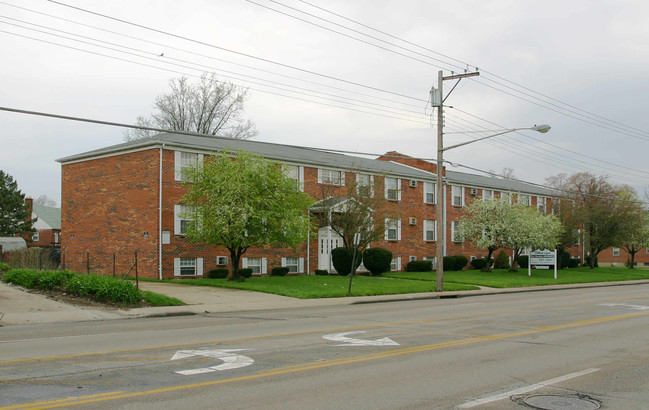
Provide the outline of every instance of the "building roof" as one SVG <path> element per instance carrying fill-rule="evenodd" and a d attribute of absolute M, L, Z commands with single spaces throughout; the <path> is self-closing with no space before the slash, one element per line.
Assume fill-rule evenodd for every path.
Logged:
<path fill-rule="evenodd" d="M 39 221 L 45 222 L 52 229 L 61 229 L 61 210 L 60 208 L 44 206 L 35 204 L 32 209 L 32 213 L 37 217 Z"/>
<path fill-rule="evenodd" d="M 116 155 L 125 152 L 163 147 L 171 149 L 175 148 L 207 153 L 217 151 L 247 151 L 259 154 L 266 158 L 282 162 L 317 167 L 326 167 L 344 170 L 361 170 L 368 173 L 435 182 L 435 174 L 395 162 L 334 153 L 319 149 L 256 141 L 234 139 L 215 136 L 205 136 L 164 133 L 151 137 L 115 145 L 58 159 L 57 161 L 63 164 L 82 161 L 98 157 Z M 505 191 L 524 192 L 540 195 L 553 195 L 551 190 L 516 181 L 457 172 L 447 170 L 446 178 L 448 182 L 472 187 L 487 188 Z"/>
<path fill-rule="evenodd" d="M 23 238 L 17 237 L 0 237 L 0 245 L 2 248 L 2 252 L 9 252 L 18 249 L 27 248 L 26 242 Z"/>

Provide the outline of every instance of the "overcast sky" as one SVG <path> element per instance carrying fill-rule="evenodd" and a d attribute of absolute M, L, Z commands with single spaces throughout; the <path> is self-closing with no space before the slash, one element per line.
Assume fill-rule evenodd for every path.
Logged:
<path fill-rule="evenodd" d="M 150 114 L 155 96 L 168 91 L 169 80 L 183 75 L 193 78 L 203 71 L 215 71 L 220 78 L 250 88 L 245 115 L 256 123 L 259 133 L 255 140 L 378 154 L 392 150 L 423 158 L 436 157 L 436 116 L 427 101 L 431 86 L 437 87 L 438 70 L 445 74 L 479 70 L 480 77 L 462 80 L 446 101 L 445 146 L 491 134 L 466 132 L 526 127 L 546 123 L 553 127 L 547 135 L 529 131 L 512 133 L 445 152 L 445 159 L 459 165 L 454 171 L 473 172 L 512 168 L 519 179 L 542 184 L 547 176 L 585 171 L 609 176 L 612 182 L 632 184 L 643 196 L 649 181 L 649 42 L 649 2 L 638 0 L 586 0 L 410 1 L 259 0 L 179 1 L 112 0 L 108 2 L 61 0 L 65 4 L 143 26 L 135 26 L 45 0 L 0 0 L 0 106 L 122 123 L 134 124 L 137 116 Z M 24 193 L 36 197 L 45 194 L 60 203 L 60 166 L 55 159 L 123 142 L 123 129 L 0 111 L 0 168 L 14 177 Z M 444 81 L 446 93 L 455 83 Z"/>

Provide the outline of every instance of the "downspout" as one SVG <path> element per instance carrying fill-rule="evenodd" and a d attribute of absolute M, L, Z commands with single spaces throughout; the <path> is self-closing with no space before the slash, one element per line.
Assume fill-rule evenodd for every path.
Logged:
<path fill-rule="evenodd" d="M 163 258 L 162 243 L 162 191 L 163 183 L 162 185 L 163 169 L 163 154 L 164 142 L 160 148 L 159 159 L 159 216 L 159 230 L 158 234 L 159 252 L 159 279 L 162 280 L 162 262 Z"/>
<path fill-rule="evenodd" d="M 306 274 L 307 276 L 310 275 L 310 228 L 307 232 L 307 243 L 306 262 Z"/>

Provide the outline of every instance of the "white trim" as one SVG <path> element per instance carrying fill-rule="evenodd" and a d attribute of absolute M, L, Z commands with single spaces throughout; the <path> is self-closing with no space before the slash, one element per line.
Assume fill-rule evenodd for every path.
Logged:
<path fill-rule="evenodd" d="M 176 204 L 175 206 L 174 204 L 174 235 L 180 235 L 181 233 L 180 213 L 182 212 L 182 207 L 180 204 Z"/>
<path fill-rule="evenodd" d="M 174 276 L 180 276 L 180 258 L 174 258 Z"/>
<path fill-rule="evenodd" d="M 196 262 L 195 273 L 197 276 L 203 276 L 203 258 L 196 258 Z"/>
<path fill-rule="evenodd" d="M 267 258 L 261 258 L 261 274 L 267 274 Z"/>
<path fill-rule="evenodd" d="M 299 258 L 298 259 L 298 273 L 304 273 L 305 263 L 305 258 L 301 257 Z"/>

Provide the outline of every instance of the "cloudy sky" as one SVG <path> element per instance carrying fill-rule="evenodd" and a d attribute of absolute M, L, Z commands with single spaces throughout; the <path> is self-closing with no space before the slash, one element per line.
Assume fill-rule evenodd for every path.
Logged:
<path fill-rule="evenodd" d="M 542 184 L 547 176 L 585 171 L 609 176 L 611 182 L 632 184 L 642 195 L 649 182 L 649 25 L 645 24 L 649 9 L 647 1 L 617 0 L 501 0 L 489 1 L 359 0 L 355 1 L 321 0 L 184 0 L 120 0 L 101 2 L 78 0 L 0 0 L 0 107 L 4 107 L 123 123 L 134 124 L 137 116 L 150 114 L 154 97 L 167 91 L 169 80 L 183 75 L 194 79 L 204 71 L 214 71 L 223 80 L 250 88 L 245 115 L 256 123 L 259 133 L 257 140 L 355 152 L 380 154 L 392 150 L 423 158 L 436 157 L 436 116 L 427 101 L 430 88 L 437 85 L 438 70 L 445 74 L 479 71 L 481 76 L 462 80 L 446 101 L 445 118 L 446 146 L 509 129 L 547 123 L 553 127 L 547 135 L 523 130 L 445 152 L 445 159 L 456 164 L 455 171 L 474 172 L 512 168 L 519 179 Z M 45 194 L 60 203 L 60 166 L 55 159 L 123 142 L 123 129 L 0 111 L 0 168 L 14 177 L 24 193 L 35 197 Z M 444 90 L 449 91 L 455 82 L 444 81 Z"/>

